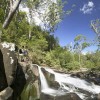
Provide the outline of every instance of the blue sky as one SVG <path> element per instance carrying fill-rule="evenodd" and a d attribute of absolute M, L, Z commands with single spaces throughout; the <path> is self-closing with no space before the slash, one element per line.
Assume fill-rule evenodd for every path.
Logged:
<path fill-rule="evenodd" d="M 65 17 L 64 17 L 63 21 L 59 24 L 58 28 L 55 32 L 54 35 L 59 38 L 59 42 L 61 46 L 65 46 L 70 43 L 73 42 L 74 38 L 79 34 L 82 34 L 87 37 L 88 41 L 90 41 L 94 40 L 96 36 L 92 29 L 91 30 L 90 24 L 91 20 L 94 20 L 100 18 L 100 0 L 67 0 L 68 2 L 69 3 L 65 5 L 64 10 L 67 9 L 68 9 L 72 8 L 73 10 L 73 12 L 69 15 Z M 84 50 L 84 52 L 91 51 L 93 51 L 97 49 L 97 47 L 96 46 L 92 46 Z M 74 7 L 72 7 L 73 4 L 77 5 Z"/>

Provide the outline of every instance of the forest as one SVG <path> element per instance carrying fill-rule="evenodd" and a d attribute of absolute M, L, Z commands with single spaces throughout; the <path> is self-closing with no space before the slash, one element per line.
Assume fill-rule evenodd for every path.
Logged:
<path fill-rule="evenodd" d="M 91 30 L 93 30 L 97 35 L 97 42 L 88 43 L 87 41 L 88 39 L 84 36 L 81 34 L 80 34 L 75 37 L 73 46 L 70 44 L 66 44 L 66 46 L 62 47 L 59 43 L 59 39 L 52 34 L 51 33 L 55 31 L 57 27 L 57 25 L 60 21 L 62 17 L 64 12 L 63 9 L 63 5 L 60 0 L 60 5 L 57 9 L 57 5 L 54 4 L 54 3 L 51 5 L 49 15 L 47 13 L 46 16 L 49 16 L 42 21 L 44 21 L 45 29 L 44 29 L 40 26 L 36 25 L 34 22 L 30 24 L 27 18 L 27 13 L 18 9 L 17 10 L 15 14 L 14 14 L 10 23 L 8 27 L 7 25 L 7 28 L 2 27 L 6 18 L 10 11 L 10 2 L 8 1 L 4 2 L 3 0 L 0 0 L 0 29 L 2 34 L 1 34 L 0 38 L 1 42 L 5 42 L 4 41 L 15 43 L 20 49 L 23 45 L 28 51 L 28 56 L 31 61 L 36 64 L 43 65 L 56 68 L 56 69 L 67 70 L 65 71 L 74 70 L 78 70 L 81 68 L 90 68 L 88 69 L 95 68 L 100 69 L 100 45 L 100 22 L 99 18 L 93 21 L 92 20 L 90 26 L 92 27 Z M 26 4 L 30 11 L 31 12 L 37 9 L 40 9 L 37 7 L 41 6 L 39 4 L 41 4 L 42 7 L 45 4 L 42 4 L 37 1 L 33 0 L 34 1 L 32 4 L 31 0 L 29 0 Z M 98 47 L 98 49 L 94 52 L 87 52 L 85 55 L 83 54 L 82 53 L 83 50 L 92 45 L 97 45 Z M 57 13 L 55 12 L 54 8 L 55 6 L 57 10 L 59 10 Z M 70 11 L 65 12 L 68 14 L 72 12 Z M 30 19 L 32 19 L 32 15 L 30 15 Z M 58 18 L 58 12 L 59 12 L 59 21 Z M 34 7 L 32 7 L 32 5 L 34 2 Z M 46 23 L 49 23 L 47 26 Z"/>

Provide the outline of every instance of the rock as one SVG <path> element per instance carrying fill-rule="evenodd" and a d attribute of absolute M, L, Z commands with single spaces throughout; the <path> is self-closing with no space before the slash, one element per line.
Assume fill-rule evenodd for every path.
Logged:
<path fill-rule="evenodd" d="M 9 86 L 10 87 L 13 89 L 13 94 L 12 99 L 9 100 L 16 100 L 17 98 L 21 93 L 23 89 L 26 82 L 25 76 L 22 69 L 22 65 L 21 67 L 20 65 L 17 61 L 17 58 L 15 54 L 15 50 L 14 52 L 15 48 L 14 47 L 15 45 L 11 43 L 9 43 L 3 42 L 5 43 L 1 43 L 0 46 L 0 92 L 2 91 Z"/>
<path fill-rule="evenodd" d="M 54 89 L 59 89 L 60 88 L 60 84 L 56 81 L 49 81 L 49 86 Z"/>
<path fill-rule="evenodd" d="M 1 56 L 0 54 L 0 59 L 3 59 L 0 61 L 3 61 L 3 63 L 1 62 L 2 63 L 2 67 L 5 68 L 2 70 L 5 70 L 7 82 L 8 85 L 11 85 L 13 81 L 14 77 L 13 77 L 15 74 L 15 72 L 17 68 L 17 59 L 15 55 L 15 54 L 14 50 L 13 52 L 11 48 L 14 48 L 10 45 L 12 44 L 6 43 L 1 43 L 0 46 L 0 50 L 1 54 L 0 52 Z"/>
<path fill-rule="evenodd" d="M 86 72 L 82 72 L 72 73 L 71 76 L 73 77 L 77 77 L 83 79 L 84 79 L 89 82 L 91 83 L 91 82 L 97 85 L 100 85 L 100 73 L 99 73 L 94 70 L 93 72 L 93 68 L 92 70 Z"/>
<path fill-rule="evenodd" d="M 39 82 L 39 72 L 38 72 L 38 65 L 35 64 L 29 64 L 27 65 L 24 62 L 19 63 L 21 64 L 24 71 L 25 77 L 26 77 L 26 85 L 22 93 L 21 98 L 22 100 L 29 100 L 29 97 L 28 97 L 30 95 L 30 98 L 31 98 L 31 95 L 27 93 L 31 91 L 34 91 L 34 89 L 32 88 L 31 90 L 30 88 L 27 87 L 31 87 L 31 85 L 35 88 L 35 93 L 32 95 L 32 97 L 39 99 L 40 98 L 40 82 Z M 37 94 L 34 96 L 34 94 Z M 32 84 L 30 85 L 30 84 Z M 27 90 L 28 89 L 28 90 Z M 30 90 L 29 89 L 30 89 Z M 31 93 L 32 93 L 32 92 Z M 23 97 L 24 96 L 24 97 Z"/>
<path fill-rule="evenodd" d="M 20 100 L 37 100 L 38 99 L 37 94 L 37 90 L 34 84 L 30 83 L 28 84 L 26 84 L 22 93 L 21 96 Z"/>
<path fill-rule="evenodd" d="M 97 96 L 97 100 L 100 100 L 100 92 Z"/>
<path fill-rule="evenodd" d="M 51 73 L 50 73 L 43 68 L 40 69 L 43 71 L 43 72 L 45 76 L 48 83 L 49 87 L 55 89 L 59 89 L 60 87 L 59 83 L 56 81 L 55 80 L 55 75 Z"/>
<path fill-rule="evenodd" d="M 12 88 L 8 87 L 6 88 L 2 91 L 0 93 L 0 100 L 7 100 L 11 98 L 13 92 Z"/>
<path fill-rule="evenodd" d="M 57 94 L 59 95 L 55 95 L 47 94 L 42 92 L 40 98 L 40 100 L 82 100 L 77 94 L 73 93 L 66 93 L 61 95 Z"/>

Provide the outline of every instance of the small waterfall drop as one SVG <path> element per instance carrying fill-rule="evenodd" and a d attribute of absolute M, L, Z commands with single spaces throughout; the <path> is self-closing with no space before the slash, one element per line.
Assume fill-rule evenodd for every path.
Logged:
<path fill-rule="evenodd" d="M 82 90 L 87 92 L 91 94 L 94 94 L 90 96 L 92 96 L 95 94 L 99 94 L 100 92 L 100 86 L 96 85 L 92 83 L 90 83 L 82 79 L 78 78 L 71 77 L 70 74 L 63 74 L 55 72 L 51 69 L 50 68 L 46 68 L 46 72 L 47 70 L 50 74 L 51 73 L 55 75 L 55 81 L 57 81 L 60 85 L 61 88 L 70 91 L 68 92 L 73 92 L 80 96 L 83 100 L 86 100 L 86 94 L 80 92 L 79 90 Z"/>
<path fill-rule="evenodd" d="M 42 71 L 40 66 L 38 66 L 40 76 L 41 86 L 41 91 L 49 94 L 50 92 L 50 94 L 55 93 L 55 90 L 50 88 L 48 85 L 47 81 Z"/>
<path fill-rule="evenodd" d="M 41 86 L 41 90 L 46 89 L 50 88 L 49 87 L 47 83 L 47 81 L 42 71 L 41 72 L 41 67 L 38 67 L 40 76 Z"/>
<path fill-rule="evenodd" d="M 65 84 L 69 84 L 75 87 L 86 90 L 92 93 L 96 94 L 100 93 L 100 86 L 93 84 L 87 82 L 87 81 L 77 78 L 72 77 L 68 74 L 63 74 L 57 73 L 52 70 L 47 68 L 46 70 L 50 73 L 54 74 L 55 75 L 55 79 L 58 83 L 59 81 L 59 84 L 64 86 L 64 83 Z M 64 88 L 65 88 L 66 87 L 64 87 Z"/>
<path fill-rule="evenodd" d="M 60 86 L 61 87 L 57 90 L 50 88 L 48 84 L 45 76 L 44 75 L 43 71 L 41 69 L 42 67 L 38 66 L 39 73 L 40 77 L 41 85 L 41 91 L 50 95 L 55 95 L 53 96 L 59 95 L 63 95 L 64 93 L 68 93 L 73 92 L 77 94 L 82 100 L 87 100 L 87 98 L 91 96 L 91 97 L 95 95 L 96 94 L 100 93 L 100 86 L 93 84 L 79 78 L 75 78 L 70 76 L 70 74 L 64 74 L 55 72 L 51 69 L 46 67 L 44 68 L 43 66 L 43 68 L 50 73 L 54 74 L 55 78 L 55 82 L 56 80 L 59 84 Z M 88 92 L 89 94 L 89 95 L 87 94 Z"/>

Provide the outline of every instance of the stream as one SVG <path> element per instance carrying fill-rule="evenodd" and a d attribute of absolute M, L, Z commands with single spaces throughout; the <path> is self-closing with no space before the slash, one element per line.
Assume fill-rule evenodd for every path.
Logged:
<path fill-rule="evenodd" d="M 98 85 L 96 85 L 92 83 L 90 83 L 84 80 L 79 78 L 73 77 L 69 74 L 64 74 L 56 72 L 55 73 L 52 69 L 48 68 L 43 68 L 49 73 L 54 74 L 55 78 L 55 81 L 59 83 L 60 87 L 59 89 L 53 89 L 50 87 L 49 86 L 47 82 L 46 78 L 43 73 L 40 66 L 39 68 L 38 66 L 39 70 L 41 85 L 41 91 L 47 94 L 56 95 L 61 95 L 67 92 L 68 93 L 73 92 L 77 94 L 82 100 L 87 100 L 89 97 L 94 98 L 95 95 L 100 93 L 100 86 Z"/>

